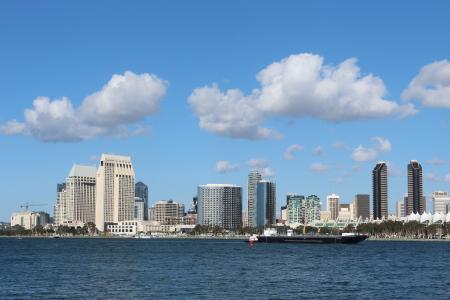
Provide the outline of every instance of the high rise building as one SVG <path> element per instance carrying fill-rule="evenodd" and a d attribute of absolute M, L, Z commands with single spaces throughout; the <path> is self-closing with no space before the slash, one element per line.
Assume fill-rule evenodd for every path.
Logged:
<path fill-rule="evenodd" d="M 142 182 L 140 181 L 135 184 L 135 197 L 138 197 L 143 200 L 144 206 L 144 220 L 148 220 L 149 219 L 148 214 L 148 199 L 149 201 L 148 194 L 148 186 Z"/>
<path fill-rule="evenodd" d="M 321 206 L 320 199 L 318 196 L 314 195 L 309 195 L 305 200 L 303 205 L 304 213 L 304 224 L 311 224 L 315 221 L 320 219 Z"/>
<path fill-rule="evenodd" d="M 234 230 L 242 225 L 242 189 L 240 186 L 227 184 L 209 184 L 198 186 L 198 225 L 219 226 L 230 230 Z"/>
<path fill-rule="evenodd" d="M 68 221 L 73 223 L 80 222 L 84 223 L 95 222 L 96 180 L 96 171 L 97 173 L 96 167 L 79 165 L 73 164 L 66 181 L 66 208 L 65 217 L 62 221 Z"/>
<path fill-rule="evenodd" d="M 387 164 L 384 162 L 378 162 L 374 168 L 372 172 L 373 202 L 372 201 L 373 207 L 373 219 L 380 219 L 388 217 L 388 197 Z"/>
<path fill-rule="evenodd" d="M 56 202 L 54 208 L 54 222 L 57 226 L 58 225 L 62 224 L 64 219 L 66 218 L 65 212 L 67 211 L 66 192 L 66 183 L 58 183 L 57 186 L 57 195 Z"/>
<path fill-rule="evenodd" d="M 104 231 L 105 227 L 105 223 L 117 223 L 120 221 L 132 220 L 134 216 L 134 211 L 135 175 L 130 157 L 106 154 L 102 154 L 99 167 L 97 172 L 96 205 L 96 215 L 95 222 L 97 227 L 100 231 Z"/>
<path fill-rule="evenodd" d="M 404 217 L 406 216 L 405 211 L 405 201 L 404 199 L 402 200 L 397 201 L 396 208 L 396 216 L 399 218 Z"/>
<path fill-rule="evenodd" d="M 330 214 L 330 218 L 335 221 L 338 217 L 340 208 L 340 196 L 337 195 L 333 193 L 333 194 L 327 196 L 327 210 Z"/>
<path fill-rule="evenodd" d="M 276 224 L 276 185 L 273 181 L 267 180 L 260 180 L 257 184 L 257 198 L 256 204 L 257 212 L 256 225 L 259 227 L 263 226 Z"/>
<path fill-rule="evenodd" d="M 174 224 L 178 222 L 177 220 L 184 216 L 185 209 L 184 204 L 179 203 L 172 200 L 162 200 L 157 202 L 154 206 L 154 220 L 159 222 L 162 224 L 167 224 L 169 223 Z"/>
<path fill-rule="evenodd" d="M 432 195 L 433 213 L 447 213 L 447 207 L 450 203 L 450 198 L 447 191 L 436 191 L 432 193 Z"/>
<path fill-rule="evenodd" d="M 134 200 L 134 216 L 133 220 L 140 221 L 144 221 L 145 215 L 145 203 L 143 199 L 139 197 L 135 197 Z"/>
<path fill-rule="evenodd" d="M 303 209 L 305 198 L 303 195 L 290 194 L 288 195 L 287 196 L 287 223 L 290 224 L 303 224 L 305 216 L 304 215 L 304 211 Z"/>
<path fill-rule="evenodd" d="M 256 170 L 252 170 L 248 175 L 248 199 L 247 197 L 248 203 L 248 219 L 249 227 L 253 227 L 251 228 L 257 227 L 257 192 L 257 184 L 262 178 L 261 174 Z"/>
<path fill-rule="evenodd" d="M 356 220 L 360 217 L 364 220 L 371 218 L 370 217 L 370 196 L 367 194 L 357 194 L 354 199 L 353 206 L 353 211 L 354 209 L 353 215 Z"/>
<path fill-rule="evenodd" d="M 422 214 L 425 210 L 423 195 L 422 171 L 422 167 L 417 160 L 411 160 L 407 167 L 408 171 L 408 196 L 407 207 L 406 207 L 408 215 L 412 213 L 417 213 Z"/>

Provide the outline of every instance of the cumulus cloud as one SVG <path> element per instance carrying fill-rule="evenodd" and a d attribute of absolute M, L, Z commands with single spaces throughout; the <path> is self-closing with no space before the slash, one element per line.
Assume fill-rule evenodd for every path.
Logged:
<path fill-rule="evenodd" d="M 373 143 L 374 141 L 374 146 L 370 148 L 367 148 L 362 145 L 357 146 L 352 152 L 352 159 L 359 162 L 372 161 L 376 159 L 380 154 L 385 153 L 391 151 L 392 146 L 388 139 L 381 137 L 377 136 L 372 138 Z"/>
<path fill-rule="evenodd" d="M 262 176 L 266 177 L 270 177 L 275 175 L 275 173 L 273 169 L 271 168 L 269 163 L 267 160 L 259 158 L 254 158 L 247 161 L 247 165 L 252 169 L 254 169 L 258 170 L 261 174 Z"/>
<path fill-rule="evenodd" d="M 100 136 L 116 136 L 120 137 L 132 135 L 140 135 L 148 129 L 138 125 L 131 132 L 129 126 L 138 122 L 157 111 L 166 91 L 167 83 L 156 76 L 145 73 L 139 75 L 127 70 L 123 75 L 113 75 L 111 79 L 101 90 L 86 97 L 79 107 L 75 107 L 67 97 L 58 98 L 53 100 L 47 97 L 37 97 L 33 102 L 33 107 L 25 110 L 23 123 L 13 120 L 0 125 L 0 133 L 8 135 L 26 134 L 45 142 L 62 142 L 79 141 Z"/>
<path fill-rule="evenodd" d="M 442 60 L 431 63 L 425 66 L 420 70 L 419 74 L 415 76 L 409 84 L 407 89 L 403 90 L 402 97 L 405 100 L 419 100 L 424 106 L 433 107 L 439 107 L 450 108 L 450 62 L 447 60 Z"/>
<path fill-rule="evenodd" d="M 322 146 L 319 145 L 317 146 L 313 149 L 313 154 L 319 156 L 321 156 L 324 152 L 324 150 Z"/>
<path fill-rule="evenodd" d="M 221 160 L 217 162 L 215 168 L 218 173 L 227 173 L 235 171 L 239 169 L 239 165 L 237 164 L 233 164 L 228 161 L 224 160 Z"/>
<path fill-rule="evenodd" d="M 188 100 L 195 113 L 199 116 L 199 125 L 204 130 L 224 136 L 238 138 L 259 139 L 277 137 L 281 136 L 273 130 L 262 126 L 266 119 L 273 117 L 284 117 L 293 118 L 312 117 L 333 122 L 349 121 L 358 119 L 381 118 L 395 115 L 404 116 L 415 114 L 416 110 L 412 104 L 401 105 L 385 98 L 386 90 L 382 79 L 371 74 L 362 75 L 355 58 L 348 59 L 336 66 L 324 64 L 324 57 L 317 55 L 305 53 L 290 56 L 280 61 L 271 64 L 258 73 L 256 77 L 261 87 L 253 90 L 251 94 L 245 95 L 240 89 L 232 89 L 222 92 L 217 85 L 207 86 L 195 89 Z"/>
<path fill-rule="evenodd" d="M 303 147 L 305 146 L 297 144 L 293 144 L 286 149 L 284 153 L 284 159 L 287 160 L 291 160 L 295 159 L 295 152 L 301 151 L 305 148 Z"/>
<path fill-rule="evenodd" d="M 328 171 L 329 167 L 326 165 L 322 163 L 318 162 L 314 163 L 312 163 L 310 167 L 310 170 L 315 173 L 322 173 Z"/>

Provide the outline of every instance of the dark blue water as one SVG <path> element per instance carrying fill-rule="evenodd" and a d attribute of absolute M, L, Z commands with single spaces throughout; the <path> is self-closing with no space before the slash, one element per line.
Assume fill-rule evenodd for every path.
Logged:
<path fill-rule="evenodd" d="M 307 245 L 259 244 L 252 247 L 241 241 L 205 240 L 146 240 L 124 239 L 21 239 L 0 238 L 0 299 L 19 298 L 94 298 L 113 299 L 122 298 L 183 299 L 278 299 L 323 298 L 346 299 L 350 298 L 369 299 L 393 299 L 407 298 L 450 299 L 450 242 L 393 242 L 367 241 L 357 245 Z"/>

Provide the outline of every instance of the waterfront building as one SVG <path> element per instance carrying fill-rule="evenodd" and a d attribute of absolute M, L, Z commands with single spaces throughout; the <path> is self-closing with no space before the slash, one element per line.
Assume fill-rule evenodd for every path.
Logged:
<path fill-rule="evenodd" d="M 315 195 L 311 195 L 307 197 L 306 198 L 303 204 L 304 216 L 303 224 L 313 224 L 315 220 L 320 220 L 321 205 L 319 197 Z"/>
<path fill-rule="evenodd" d="M 139 197 L 135 197 L 134 200 L 134 220 L 140 221 L 144 221 L 145 216 L 144 211 L 145 213 L 145 204 L 144 199 L 143 199 Z"/>
<path fill-rule="evenodd" d="M 353 216 L 351 206 L 350 204 L 340 204 L 339 206 L 339 210 L 338 219 L 343 220 L 352 220 L 353 218 Z"/>
<path fill-rule="evenodd" d="M 238 228 L 242 225 L 242 189 L 240 186 L 229 184 L 208 184 L 198 186 L 198 224 L 210 226 L 219 226 L 230 230 L 234 230 Z"/>
<path fill-rule="evenodd" d="M 97 172 L 96 205 L 96 209 L 95 224 L 100 231 L 104 231 L 105 227 L 105 223 L 118 223 L 119 221 L 132 220 L 134 216 L 134 211 L 135 175 L 132 163 L 130 157 L 126 156 L 111 155 L 102 153 L 99 167 Z"/>
<path fill-rule="evenodd" d="M 23 227 L 28 230 L 32 229 L 38 225 L 45 226 L 50 223 L 50 217 L 48 213 L 40 211 L 41 212 L 26 211 L 22 211 L 20 212 L 16 212 L 11 215 L 11 226 L 16 226 L 18 225 Z"/>
<path fill-rule="evenodd" d="M 242 227 L 249 227 L 248 222 L 248 213 L 247 211 L 243 211 L 242 214 Z"/>
<path fill-rule="evenodd" d="M 450 198 L 447 191 L 436 191 L 432 193 L 432 197 L 433 213 L 448 213 L 447 208 L 450 203 Z"/>
<path fill-rule="evenodd" d="M 256 170 L 252 170 L 248 175 L 248 195 L 247 199 L 248 205 L 247 204 L 248 213 L 248 217 L 249 227 L 253 227 L 251 228 L 257 227 L 257 185 L 260 180 L 262 180 L 262 177 L 260 173 Z"/>
<path fill-rule="evenodd" d="M 283 223 L 287 221 L 287 205 L 283 206 L 281 206 L 280 213 L 280 222 Z"/>
<path fill-rule="evenodd" d="M 71 169 L 66 180 L 66 197 L 65 201 L 66 203 L 64 215 L 62 222 L 57 224 L 61 224 L 68 221 L 72 222 L 81 223 L 95 222 L 95 203 L 96 199 L 95 195 L 96 191 L 96 173 L 97 171 L 95 167 L 74 164 Z"/>
<path fill-rule="evenodd" d="M 176 220 L 184 216 L 185 209 L 184 204 L 179 203 L 172 200 L 162 200 L 157 202 L 154 206 L 154 213 L 153 220 L 157 221 L 162 223 L 160 224 L 167 224 L 176 222 Z"/>
<path fill-rule="evenodd" d="M 407 208 L 406 206 L 407 211 L 407 215 L 413 213 L 417 213 L 422 214 L 425 210 L 425 203 L 423 197 L 422 167 L 417 160 L 411 160 L 407 167 L 408 171 L 408 193 Z"/>
<path fill-rule="evenodd" d="M 373 195 L 372 193 L 373 201 L 373 219 L 382 219 L 388 217 L 388 189 L 387 164 L 381 161 L 377 163 L 372 172 L 372 181 Z"/>
<path fill-rule="evenodd" d="M 11 224 L 9 223 L 4 222 L 0 222 L 0 231 L 7 230 L 9 230 L 11 228 Z"/>
<path fill-rule="evenodd" d="M 330 212 L 328 211 L 321 211 L 320 214 L 320 221 L 326 221 L 330 220 Z"/>
<path fill-rule="evenodd" d="M 256 203 L 257 213 L 256 225 L 259 227 L 276 224 L 276 185 L 273 181 L 267 180 L 260 180 L 257 184 L 257 199 Z"/>
<path fill-rule="evenodd" d="M 397 218 L 405 217 L 406 216 L 405 209 L 405 199 L 397 201 L 396 208 L 396 214 Z"/>
<path fill-rule="evenodd" d="M 302 195 L 290 194 L 287 197 L 287 223 L 290 224 L 303 224 L 305 216 L 304 217 L 303 203 L 305 199 L 306 198 Z"/>
<path fill-rule="evenodd" d="M 149 220 L 148 211 L 149 207 L 148 206 L 149 197 L 148 196 L 148 186 L 142 182 L 140 181 L 135 184 L 135 197 L 138 197 L 143 200 L 144 206 L 144 220 Z"/>
<path fill-rule="evenodd" d="M 362 220 L 370 219 L 370 195 L 366 194 L 356 194 L 354 200 L 352 213 L 353 211 L 353 218 L 357 219 L 361 217 Z"/>
<path fill-rule="evenodd" d="M 54 208 L 54 223 L 58 225 L 62 224 L 63 222 L 66 218 L 67 205 L 66 198 L 66 183 L 58 183 L 57 186 L 57 195 L 56 202 Z"/>
<path fill-rule="evenodd" d="M 135 236 L 141 234 L 149 234 L 157 236 L 160 235 L 164 235 L 180 233 L 186 233 L 191 231 L 195 228 L 196 224 L 179 224 L 175 225 L 161 224 L 156 221 L 145 221 L 130 220 L 126 221 L 121 221 L 115 224 L 108 224 L 106 227 L 107 232 L 113 235 L 122 236 Z"/>
<path fill-rule="evenodd" d="M 338 218 L 340 206 L 340 196 L 337 195 L 333 193 L 332 194 L 327 196 L 327 210 L 330 214 L 330 218 L 333 220 L 335 220 Z"/>

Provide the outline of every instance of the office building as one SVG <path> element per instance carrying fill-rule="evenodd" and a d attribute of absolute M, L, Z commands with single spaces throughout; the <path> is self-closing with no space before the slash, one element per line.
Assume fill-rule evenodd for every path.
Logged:
<path fill-rule="evenodd" d="M 341 220 L 351 220 L 353 219 L 352 208 L 351 204 L 340 204 L 339 207 L 338 219 Z"/>
<path fill-rule="evenodd" d="M 161 223 L 162 224 L 175 224 L 181 222 L 178 220 L 184 216 L 185 209 L 184 204 L 179 203 L 172 200 L 162 200 L 157 202 L 154 206 L 154 212 L 153 220 Z"/>
<path fill-rule="evenodd" d="M 382 219 L 388 217 L 388 189 L 387 164 L 384 162 L 378 162 L 374 168 L 372 172 L 372 185 L 373 193 L 372 195 L 373 199 L 372 203 L 373 207 L 373 219 Z"/>
<path fill-rule="evenodd" d="M 397 218 L 401 218 L 406 216 L 405 207 L 405 199 L 397 201 L 396 208 L 396 214 Z"/>
<path fill-rule="evenodd" d="M 257 184 L 257 196 L 256 203 L 257 213 L 257 217 L 256 221 L 257 227 L 263 227 L 263 226 L 276 224 L 276 185 L 273 181 L 267 180 L 260 180 Z"/>
<path fill-rule="evenodd" d="M 66 183 L 58 183 L 57 186 L 57 195 L 56 202 L 54 208 L 54 222 L 57 226 L 58 225 L 62 224 L 64 219 L 66 219 L 67 204 L 66 199 Z"/>
<path fill-rule="evenodd" d="M 144 206 L 144 220 L 149 220 L 148 211 L 149 208 L 148 203 L 149 199 L 148 192 L 148 186 L 142 182 L 140 181 L 135 184 L 135 197 L 137 197 L 143 200 Z"/>
<path fill-rule="evenodd" d="M 327 196 L 327 210 L 330 214 L 330 218 L 331 220 L 335 220 L 338 218 L 340 206 L 340 196 L 337 195 L 333 193 L 332 194 Z"/>
<path fill-rule="evenodd" d="M 43 226 L 47 225 L 50 221 L 49 213 L 43 212 L 21 211 L 23 212 L 16 212 L 11 215 L 11 227 L 16 226 L 21 226 L 25 229 L 29 230 L 34 228 L 39 225 Z"/>
<path fill-rule="evenodd" d="M 287 195 L 287 223 L 291 225 L 294 224 L 303 224 L 305 216 L 304 217 L 303 203 L 305 199 L 306 198 L 302 195 L 291 194 Z"/>
<path fill-rule="evenodd" d="M 370 196 L 367 194 L 357 194 L 354 199 L 353 206 L 353 216 L 356 220 L 357 219 L 361 217 L 362 220 L 370 219 Z"/>
<path fill-rule="evenodd" d="M 307 197 L 306 198 L 303 204 L 304 215 L 304 219 L 303 223 L 306 224 L 313 224 L 315 220 L 320 220 L 321 205 L 319 197 L 315 195 L 311 195 Z"/>
<path fill-rule="evenodd" d="M 133 220 L 140 221 L 144 221 L 145 215 L 145 204 L 144 199 L 143 199 L 139 197 L 135 197 L 134 200 L 134 216 Z"/>
<path fill-rule="evenodd" d="M 249 227 L 248 224 L 248 213 L 247 211 L 243 211 L 242 214 L 242 227 L 247 228 L 245 227 Z"/>
<path fill-rule="evenodd" d="M 105 227 L 105 223 L 117 223 L 120 221 L 132 220 L 134 216 L 135 173 L 131 162 L 131 158 L 126 156 L 111 155 L 102 153 L 99 167 L 97 172 L 96 191 L 96 211 L 95 224 L 100 231 L 104 231 Z"/>
<path fill-rule="evenodd" d="M 287 220 L 287 205 L 283 206 L 281 206 L 280 213 L 280 221 L 281 223 L 285 223 Z"/>
<path fill-rule="evenodd" d="M 447 213 L 447 208 L 450 203 L 450 198 L 447 191 L 436 191 L 432 193 L 432 197 L 433 213 Z"/>
<path fill-rule="evenodd" d="M 242 189 L 240 186 L 227 184 L 208 184 L 198 186 L 198 224 L 210 226 L 219 226 L 229 230 L 234 230 L 238 228 L 242 225 Z"/>
<path fill-rule="evenodd" d="M 408 171 L 408 194 L 407 207 L 406 207 L 408 215 L 412 213 L 417 213 L 421 214 L 425 211 L 423 195 L 422 169 L 422 167 L 417 160 L 411 160 L 407 167 Z"/>
<path fill-rule="evenodd" d="M 252 170 L 248 175 L 248 217 L 249 227 L 253 228 L 258 226 L 257 225 L 257 184 L 262 178 L 261 174 L 256 170 Z"/>

